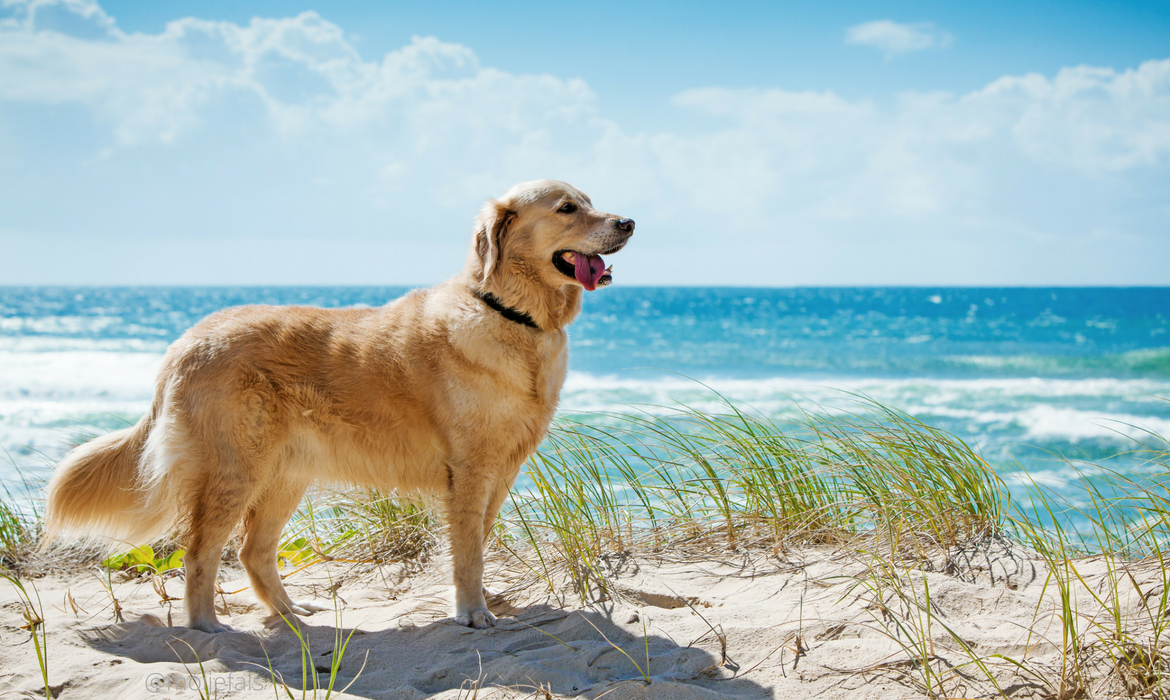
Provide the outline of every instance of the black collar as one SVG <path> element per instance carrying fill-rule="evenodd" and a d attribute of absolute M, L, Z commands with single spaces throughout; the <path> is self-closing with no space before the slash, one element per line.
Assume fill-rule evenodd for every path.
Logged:
<path fill-rule="evenodd" d="M 537 330 L 541 330 L 529 314 L 506 306 L 497 298 L 491 293 L 473 291 L 476 295 L 481 300 L 490 307 L 498 312 L 505 318 L 511 321 Z"/>

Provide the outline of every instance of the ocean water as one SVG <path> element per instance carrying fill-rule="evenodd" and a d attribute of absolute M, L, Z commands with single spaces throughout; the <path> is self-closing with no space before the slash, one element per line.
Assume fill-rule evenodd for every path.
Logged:
<path fill-rule="evenodd" d="M 862 394 L 955 433 L 975 445 L 1011 484 L 1038 481 L 1075 499 L 1083 487 L 1075 467 L 1101 461 L 1120 471 L 1145 469 L 1142 458 L 1131 453 L 1138 441 L 1165 447 L 1154 435 L 1170 436 L 1170 288 L 979 289 L 975 288 L 615 288 L 588 294 L 583 315 L 571 328 L 571 368 L 562 397 L 562 412 L 634 411 L 678 401 L 719 411 L 721 396 L 780 420 L 806 410 L 841 410 Z M 149 407 L 155 374 L 166 346 L 199 319 L 220 308 L 248 303 L 307 304 L 333 307 L 382 305 L 408 291 L 404 288 L 347 287 L 337 288 L 114 288 L 0 287 L 0 484 L 44 477 L 69 446 L 84 438 L 133 423 Z"/>

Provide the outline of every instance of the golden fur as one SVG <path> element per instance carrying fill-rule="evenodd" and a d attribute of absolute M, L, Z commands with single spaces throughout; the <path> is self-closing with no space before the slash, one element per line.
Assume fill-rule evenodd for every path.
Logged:
<path fill-rule="evenodd" d="M 634 222 L 595 210 L 587 196 L 564 182 L 539 181 L 515 186 L 502 199 L 489 201 L 477 218 L 471 253 L 462 273 L 438 287 L 415 291 L 379 309 L 250 306 L 226 309 L 203 320 L 170 346 L 159 374 L 152 408 L 137 425 L 96 439 L 76 449 L 59 465 L 48 488 L 47 521 L 50 538 L 64 531 L 101 534 L 135 544 L 148 541 L 178 523 L 186 539 L 186 601 L 189 627 L 211 632 L 230 629 L 217 620 L 212 600 L 223 545 L 242 520 L 245 540 L 239 555 L 258 598 L 274 612 L 307 614 L 318 607 L 290 600 L 278 576 L 276 550 L 280 534 L 311 482 L 326 481 L 440 494 L 445 504 L 454 568 L 456 621 L 467 626 L 493 625 L 482 591 L 483 543 L 519 470 L 544 437 L 557 406 L 567 364 L 567 326 L 580 312 L 583 285 L 552 263 L 559 250 L 591 254 L 617 251 L 631 236 Z M 508 319 L 480 298 L 485 292 L 533 319 L 536 329 Z"/>

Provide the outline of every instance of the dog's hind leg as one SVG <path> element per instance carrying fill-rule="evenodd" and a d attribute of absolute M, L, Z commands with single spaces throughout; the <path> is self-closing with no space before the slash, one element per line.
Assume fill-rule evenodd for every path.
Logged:
<path fill-rule="evenodd" d="M 186 592 L 185 597 L 189 628 L 212 633 L 233 630 L 230 626 L 221 623 L 217 620 L 214 604 L 216 580 L 224 547 L 236 525 L 241 519 L 251 499 L 252 490 L 240 471 L 222 468 L 208 469 L 202 483 L 190 494 L 192 506 L 187 516 L 188 548 L 185 557 Z"/>
<path fill-rule="evenodd" d="M 245 539 L 239 558 L 247 572 L 256 596 L 274 614 L 288 614 L 308 615 L 328 608 L 306 602 L 295 602 L 290 599 L 281 581 L 277 565 L 277 551 L 281 532 L 301 501 L 307 486 L 302 483 L 273 485 L 262 493 L 249 511 L 244 521 Z"/>

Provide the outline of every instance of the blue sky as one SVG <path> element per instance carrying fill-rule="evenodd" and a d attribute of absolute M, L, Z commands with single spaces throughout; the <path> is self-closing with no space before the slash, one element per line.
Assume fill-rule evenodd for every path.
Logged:
<path fill-rule="evenodd" d="M 1170 3 L 594 3 L 557 7 L 544 3 L 229 2 L 171 3 L 0 0 L 0 284 L 422 284 L 436 282 L 459 269 L 478 204 L 518 181 L 540 177 L 565 178 L 589 192 L 597 205 L 639 221 L 632 246 L 613 259 L 618 284 L 987 284 L 1170 284 Z"/>

